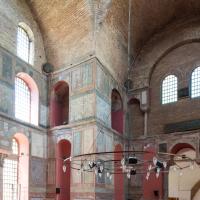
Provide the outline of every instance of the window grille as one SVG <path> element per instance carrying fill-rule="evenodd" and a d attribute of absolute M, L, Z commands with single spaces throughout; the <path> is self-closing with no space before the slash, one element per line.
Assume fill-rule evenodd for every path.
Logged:
<path fill-rule="evenodd" d="M 22 120 L 26 122 L 30 122 L 31 103 L 31 95 L 30 90 L 28 86 L 25 81 L 18 77 L 16 77 L 15 80 L 15 117 L 18 119 Z"/>
<path fill-rule="evenodd" d="M 175 102 L 177 101 L 177 77 L 173 75 L 170 75 L 168 76 L 163 80 L 162 85 L 162 104 L 165 104 Z"/>
<path fill-rule="evenodd" d="M 199 97 L 200 97 L 200 67 L 197 67 L 193 72 L 191 76 L 191 96 L 192 98 Z"/>
<path fill-rule="evenodd" d="M 22 27 L 18 26 L 17 43 L 17 54 L 20 58 L 28 63 L 32 64 L 33 60 L 33 44 L 29 37 L 29 36 L 26 31 Z"/>
<path fill-rule="evenodd" d="M 13 154 L 17 154 L 17 155 L 13 156 L 9 156 L 12 158 L 9 158 L 5 159 L 3 169 L 3 200 L 17 200 L 18 194 L 18 145 L 17 141 L 14 138 L 12 141 L 12 146 Z"/>

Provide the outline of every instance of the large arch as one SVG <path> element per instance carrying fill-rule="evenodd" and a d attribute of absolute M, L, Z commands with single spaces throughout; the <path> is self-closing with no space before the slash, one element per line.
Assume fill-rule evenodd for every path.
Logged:
<path fill-rule="evenodd" d="M 59 141 L 56 148 L 56 159 L 57 157 L 56 166 L 56 199 L 59 200 L 70 200 L 70 179 L 71 181 L 70 174 L 71 174 L 70 161 L 65 162 L 66 170 L 65 172 L 63 169 L 63 160 L 71 156 L 71 143 L 67 140 L 63 139 Z"/>
<path fill-rule="evenodd" d="M 114 167 L 115 172 L 114 179 L 114 199 L 117 200 L 123 200 L 124 198 L 124 178 L 122 173 L 122 169 L 115 165 Z M 115 153 L 114 156 L 114 160 L 122 160 L 123 156 L 123 154 L 121 153 Z M 117 144 L 114 151 L 123 151 L 122 146 L 119 144 Z"/>
<path fill-rule="evenodd" d="M 51 127 L 67 124 L 68 124 L 69 120 L 69 85 L 64 81 L 59 81 L 54 85 L 51 93 L 50 112 L 50 123 Z"/>
<path fill-rule="evenodd" d="M 123 104 L 123 102 L 120 94 L 117 89 L 113 89 L 112 91 L 111 98 L 111 125 L 112 129 L 113 129 L 122 134 L 123 134 L 123 132 L 124 126 L 123 128 L 124 121 Z"/>
<path fill-rule="evenodd" d="M 195 18 L 187 21 L 177 21 L 180 23 L 175 22 L 167 26 L 163 31 L 156 34 L 151 38 L 141 50 L 140 53 L 135 62 L 132 75 L 133 84 L 135 89 L 146 87 L 148 87 L 150 82 L 150 78 L 153 71 L 155 67 L 160 61 L 161 59 L 174 49 L 186 44 L 193 42 L 199 42 L 200 40 L 200 30 L 199 21 L 198 23 L 199 18 Z M 176 26 L 176 29 L 173 27 Z M 170 38 L 169 36 L 170 33 Z M 136 74 L 137 76 L 134 75 Z"/>

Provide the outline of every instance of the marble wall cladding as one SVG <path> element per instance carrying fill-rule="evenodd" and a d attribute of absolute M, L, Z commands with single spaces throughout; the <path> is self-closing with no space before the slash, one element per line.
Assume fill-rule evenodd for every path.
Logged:
<path fill-rule="evenodd" d="M 80 66 L 73 69 L 71 73 L 71 88 L 72 92 L 74 92 L 83 88 L 87 87 L 93 83 L 93 67 L 92 63 L 85 63 Z"/>
<path fill-rule="evenodd" d="M 94 148 L 94 128 L 92 127 L 86 127 L 85 129 L 77 130 L 76 129 L 73 133 L 73 155 L 85 154 L 93 152 Z"/>
<path fill-rule="evenodd" d="M 56 180 L 54 179 L 56 179 L 55 175 L 56 169 L 56 164 L 55 160 L 51 159 L 51 161 L 49 158 L 47 165 L 47 184 L 51 185 L 54 184 L 55 184 Z"/>
<path fill-rule="evenodd" d="M 14 97 L 14 92 L 13 87 L 9 84 L 0 80 L 0 111 L 7 114 L 11 116 L 13 116 L 14 102 L 13 103 Z"/>
<path fill-rule="evenodd" d="M 39 122 L 40 126 L 45 127 L 49 126 L 48 125 L 48 107 L 45 105 L 40 104 L 40 110 L 39 108 L 40 111 L 39 116 L 40 114 L 39 118 Z"/>
<path fill-rule="evenodd" d="M 11 80 L 12 82 L 13 72 L 13 64 L 12 57 L 7 54 L 3 53 L 2 56 L 2 75 L 3 79 L 4 79 L 10 82 Z"/>
<path fill-rule="evenodd" d="M 113 139 L 112 134 L 107 131 L 104 130 L 99 127 L 97 130 L 96 135 L 96 141 L 97 145 L 96 143 L 97 150 L 98 152 L 107 151 L 112 151 L 113 149 Z"/>
<path fill-rule="evenodd" d="M 111 107 L 110 103 L 100 96 L 99 95 L 97 92 L 96 97 L 96 114 L 97 118 L 107 125 L 108 126 L 110 127 L 111 123 Z"/>
<path fill-rule="evenodd" d="M 95 94 L 93 93 L 88 93 L 90 94 L 85 94 L 73 97 L 70 100 L 70 122 L 78 121 L 81 120 L 89 118 L 94 116 L 95 112 Z"/>
<path fill-rule="evenodd" d="M 3 112 L 7 114 L 12 117 L 13 117 L 14 111 L 14 81 L 15 75 L 21 72 L 22 72 L 26 73 L 32 77 L 38 87 L 40 96 L 40 100 L 39 102 L 43 105 L 47 105 L 47 95 L 48 97 L 47 90 L 47 77 L 34 69 L 32 66 L 24 62 L 11 54 L 0 47 L 0 99 L 0 112 Z M 47 115 L 45 116 L 44 107 L 40 106 L 41 110 L 39 111 L 41 111 L 40 115 L 42 115 L 42 119 L 46 118 L 45 119 L 45 121 L 46 121 Z M 46 122 L 43 120 L 41 122 L 42 125 L 46 126 Z"/>
<path fill-rule="evenodd" d="M 97 75 L 96 82 L 96 87 L 99 92 L 110 100 L 111 92 L 110 85 L 109 81 L 110 83 L 111 76 L 109 76 L 109 74 L 104 71 L 101 65 L 97 62 L 96 68 L 97 66 L 97 72 L 95 73 L 97 73 L 96 77 Z"/>
<path fill-rule="evenodd" d="M 83 133 L 83 153 L 85 154 L 89 153 L 92 153 L 94 149 L 94 132 L 93 128 L 88 128 L 84 130 Z"/>
<path fill-rule="evenodd" d="M 79 131 L 77 131 L 73 133 L 73 154 L 74 156 L 77 155 L 81 154 L 81 132 Z"/>
<path fill-rule="evenodd" d="M 39 186 L 41 187 L 46 185 L 46 172 L 45 174 L 46 168 L 46 164 L 45 160 L 38 158 L 32 157 L 31 160 L 31 166 L 30 170 L 31 178 L 30 176 L 31 181 L 31 185 L 34 186 Z"/>
<path fill-rule="evenodd" d="M 46 157 L 45 152 L 46 152 L 45 148 L 46 150 L 45 140 L 46 138 L 42 135 L 36 133 L 32 133 L 31 138 L 32 145 L 31 146 L 31 152 L 32 156 L 41 157 L 39 158 L 44 158 Z"/>

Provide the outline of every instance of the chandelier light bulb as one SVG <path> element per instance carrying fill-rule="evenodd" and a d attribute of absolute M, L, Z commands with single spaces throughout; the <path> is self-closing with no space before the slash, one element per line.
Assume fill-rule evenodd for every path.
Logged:
<path fill-rule="evenodd" d="M 148 181 L 150 174 L 149 170 L 146 175 L 146 181 L 147 179 Z"/>
<path fill-rule="evenodd" d="M 125 158 L 122 158 L 121 163 L 122 166 L 126 165 L 125 164 Z"/>
<path fill-rule="evenodd" d="M 95 170 L 94 169 L 96 176 L 98 173 L 98 169 L 96 167 Z"/>
<path fill-rule="evenodd" d="M 179 174 L 181 177 L 183 174 L 182 169 Z"/>
<path fill-rule="evenodd" d="M 149 171 L 151 171 L 152 167 L 151 163 L 148 168 Z"/>
<path fill-rule="evenodd" d="M 103 164 L 102 166 L 101 164 L 99 168 L 102 173 L 104 169 Z"/>
<path fill-rule="evenodd" d="M 108 179 L 110 177 L 110 173 L 108 172 L 106 174 Z"/>
<path fill-rule="evenodd" d="M 159 172 L 156 173 L 156 178 L 159 178 Z"/>
<path fill-rule="evenodd" d="M 157 161 L 158 161 L 156 157 L 153 157 L 153 163 L 155 167 L 157 163 Z"/>
<path fill-rule="evenodd" d="M 112 179 L 112 175 L 111 173 L 109 178 L 110 178 L 111 181 Z"/>
<path fill-rule="evenodd" d="M 130 176 L 130 172 L 127 173 L 127 178 L 130 179 L 131 175 Z"/>
<path fill-rule="evenodd" d="M 66 165 L 63 165 L 63 172 L 66 173 Z"/>
<path fill-rule="evenodd" d="M 165 160 L 163 163 L 163 166 L 166 170 L 167 166 L 167 162 Z"/>
<path fill-rule="evenodd" d="M 99 177 L 101 178 L 102 177 L 102 173 L 98 173 Z"/>

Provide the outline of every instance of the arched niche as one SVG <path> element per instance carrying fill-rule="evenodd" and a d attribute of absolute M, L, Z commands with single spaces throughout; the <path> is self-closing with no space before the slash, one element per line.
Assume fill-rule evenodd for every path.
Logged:
<path fill-rule="evenodd" d="M 140 101 L 138 100 L 139 99 L 133 98 L 129 100 L 128 105 L 128 126 L 129 134 L 131 137 L 135 137 L 142 136 L 144 132 L 144 114 L 141 109 L 140 106 Z"/>
<path fill-rule="evenodd" d="M 20 199 L 29 199 L 29 142 L 28 138 L 23 134 L 21 133 L 18 133 L 14 134 L 13 138 L 15 138 L 18 143 L 19 147 L 19 151 L 18 174 L 18 185 L 20 186 L 19 191 L 19 195 Z"/>
<path fill-rule="evenodd" d="M 122 170 L 118 165 L 117 167 L 115 163 L 114 170 L 115 171 L 114 178 L 114 199 L 116 200 L 120 200 L 124 199 L 124 177 L 122 171 Z M 123 154 L 121 153 L 115 153 L 114 156 L 114 160 L 116 160 L 121 161 L 123 157 Z M 122 146 L 119 144 L 118 143 L 115 147 L 115 151 L 123 151 Z"/>
<path fill-rule="evenodd" d="M 123 122 L 124 118 L 123 107 L 123 102 L 119 92 L 115 89 L 112 90 L 111 101 L 111 125 L 112 129 L 113 129 L 122 134 L 123 134 Z"/>
<path fill-rule="evenodd" d="M 50 117 L 50 123 L 51 127 L 67 124 L 69 123 L 69 85 L 64 81 L 58 81 L 54 86 L 51 94 Z"/>
<path fill-rule="evenodd" d="M 56 187 L 58 191 L 56 195 L 56 199 L 59 200 L 70 200 L 70 170 L 70 160 L 69 160 L 65 162 L 66 170 L 64 173 L 63 168 L 63 164 L 64 164 L 63 160 L 71 156 L 71 143 L 67 140 L 63 139 L 58 142 L 56 149 L 56 155 L 57 159 L 56 164 Z"/>
<path fill-rule="evenodd" d="M 200 170 L 198 165 L 194 162 L 182 162 L 174 161 L 174 165 L 170 166 L 168 178 L 168 196 L 171 198 L 176 198 L 180 199 L 184 198 L 186 200 L 193 200 L 199 197 L 198 190 L 200 188 L 194 188 L 197 186 L 200 179 Z M 178 143 L 172 148 L 171 152 L 177 155 L 184 155 L 189 158 L 192 159 L 196 159 L 196 153 L 195 149 L 191 144 L 187 143 Z"/>

